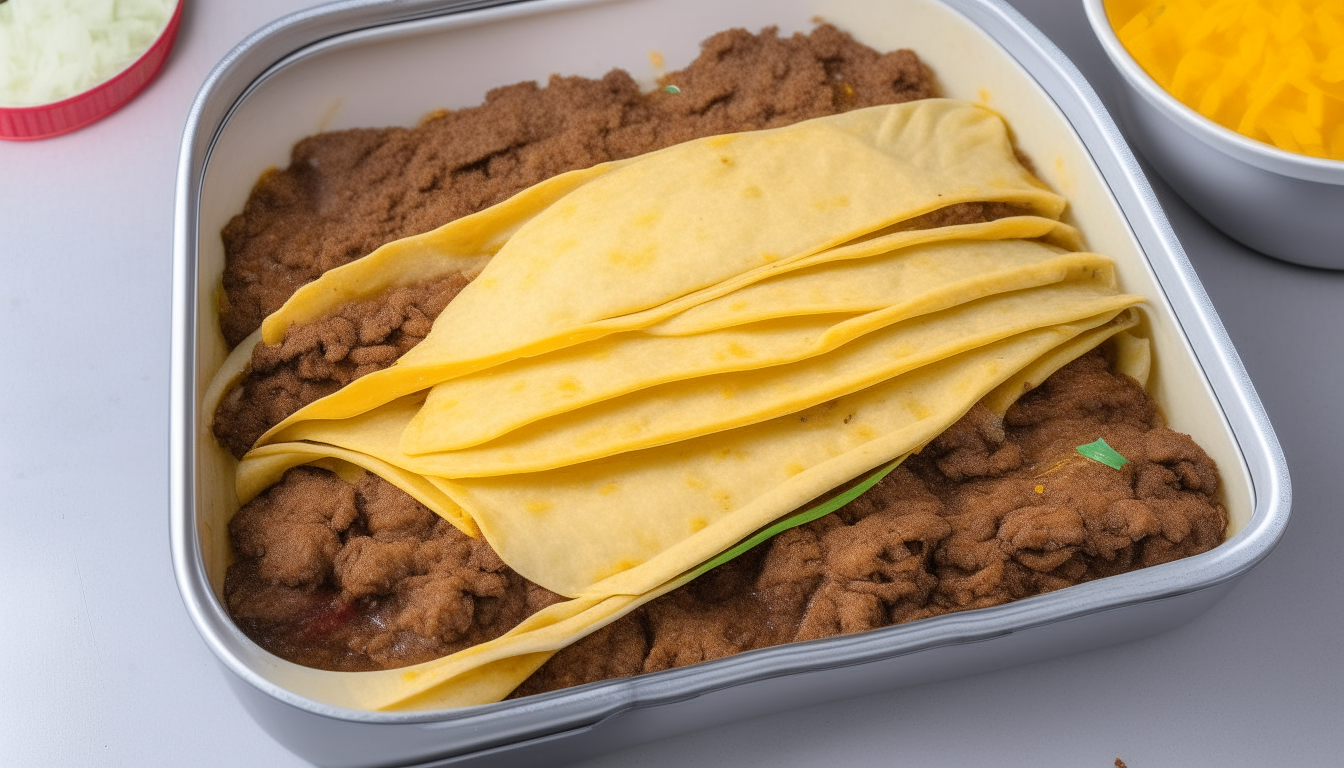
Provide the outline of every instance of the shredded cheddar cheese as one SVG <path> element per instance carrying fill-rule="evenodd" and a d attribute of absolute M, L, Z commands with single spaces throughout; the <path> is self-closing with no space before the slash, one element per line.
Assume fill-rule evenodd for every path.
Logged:
<path fill-rule="evenodd" d="M 1316 157 L 1344 160 L 1344 0 L 1104 0 L 1108 17 L 1122 44 L 1150 76 L 1176 98 L 1208 118 L 1243 135 L 1289 151 Z"/>

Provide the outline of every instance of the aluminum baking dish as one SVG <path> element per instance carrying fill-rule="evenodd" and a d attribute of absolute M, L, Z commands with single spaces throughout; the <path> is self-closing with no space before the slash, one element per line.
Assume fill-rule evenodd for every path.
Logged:
<path fill-rule="evenodd" d="M 208 76 L 188 117 L 181 150 L 176 205 L 171 452 L 171 536 L 176 575 L 187 610 L 247 709 L 283 745 L 320 765 L 357 766 L 557 763 L 642 741 L 817 702 L 984 671 L 1154 634 L 1192 618 L 1217 599 L 1276 545 L 1289 517 L 1289 479 L 1280 447 L 1237 355 L 1130 152 L 1090 87 L 1059 51 L 1012 9 L 997 0 L 545 0 L 505 4 L 356 0 L 287 16 L 244 40 Z M 478 104 L 488 88 L 558 72 L 595 77 L 618 65 L 652 86 L 656 53 L 673 68 L 695 57 L 699 41 L 722 28 L 779 26 L 783 33 L 810 28 L 813 17 L 825 18 L 876 49 L 913 48 L 934 68 L 946 95 L 985 102 L 1002 113 L 1044 180 L 1071 199 L 1070 215 L 1096 250 L 1116 257 L 1123 287 L 1150 300 L 1144 329 L 1157 355 L 1150 387 L 1175 429 L 1192 434 L 1220 464 L 1231 522 L 1229 540 L 1206 554 L 1004 605 L 852 635 L 766 649 L 693 666 L 478 707 L 433 712 L 379 713 L 336 708 L 315 698 L 322 672 L 289 664 L 261 650 L 234 627 L 219 599 L 227 557 L 226 522 L 235 509 L 232 458 L 214 442 L 201 404 L 205 388 L 227 353 L 214 313 L 224 258 L 220 230 L 267 167 L 286 165 L 293 142 L 319 130 L 414 123 L 431 110 Z"/>

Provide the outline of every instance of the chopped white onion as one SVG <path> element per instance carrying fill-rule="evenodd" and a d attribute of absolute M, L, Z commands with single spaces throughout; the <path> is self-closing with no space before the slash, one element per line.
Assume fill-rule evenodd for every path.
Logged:
<path fill-rule="evenodd" d="M 0 4 L 0 107 L 30 106 L 51 103 L 75 95 L 114 77 L 147 51 L 166 25 L 176 5 L 176 0 L 9 0 Z"/>

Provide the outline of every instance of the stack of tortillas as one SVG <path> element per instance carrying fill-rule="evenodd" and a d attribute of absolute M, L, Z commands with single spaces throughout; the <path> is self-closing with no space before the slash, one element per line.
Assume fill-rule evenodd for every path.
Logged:
<path fill-rule="evenodd" d="M 457 271 L 477 276 L 439 316 L 429 336 L 396 363 L 306 407 L 267 433 L 238 468 L 238 495 L 246 503 L 299 463 L 372 470 L 472 535 L 484 535 L 505 563 L 529 580 L 572 599 L 542 610 L 499 639 L 405 670 L 332 674 L 330 702 L 360 708 L 430 708 L 485 703 L 503 698 L 557 650 L 688 580 L 690 571 L 778 518 L 879 465 L 921 448 L 982 400 L 1000 412 L 1059 367 L 1136 322 L 1137 296 L 1119 294 L 1109 258 L 1079 251 L 1078 233 L 1058 221 L 1066 203 L 1019 165 L 1001 118 L 983 108 L 947 99 L 860 110 L 773 130 L 703 139 L 551 179 L 499 205 L 423 235 L 392 243 L 301 288 L 259 331 L 261 340 L 277 344 L 290 324 L 319 318 L 341 304 Z M 918 229 L 908 225 L 914 217 L 966 201 L 1015 203 L 1024 214 L 982 223 Z M 235 377 L 255 342 L 248 341 L 220 376 Z"/>

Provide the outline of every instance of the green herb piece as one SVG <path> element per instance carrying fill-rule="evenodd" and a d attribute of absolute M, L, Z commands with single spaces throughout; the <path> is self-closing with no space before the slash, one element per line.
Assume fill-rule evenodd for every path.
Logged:
<path fill-rule="evenodd" d="M 675 85 L 668 85 L 663 88 L 664 92 L 671 94 L 677 94 L 681 93 L 680 88 Z"/>
<path fill-rule="evenodd" d="M 1095 442 L 1077 447 L 1077 452 L 1085 457 L 1107 465 L 1115 469 L 1119 469 L 1128 463 L 1127 459 L 1106 443 L 1104 439 L 1099 439 Z"/>
<path fill-rule="evenodd" d="M 701 565 L 691 572 L 690 580 L 745 553 L 759 544 L 785 531 L 817 519 L 837 510 L 866 492 L 897 467 L 906 457 L 902 457 L 881 468 L 852 488 L 815 507 L 782 520 L 772 525 Z"/>

